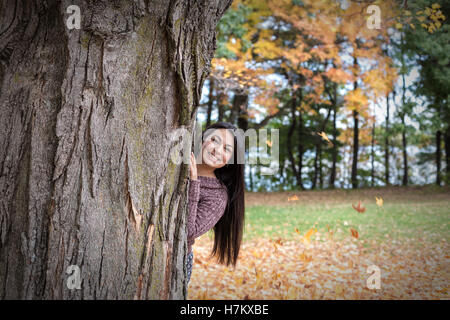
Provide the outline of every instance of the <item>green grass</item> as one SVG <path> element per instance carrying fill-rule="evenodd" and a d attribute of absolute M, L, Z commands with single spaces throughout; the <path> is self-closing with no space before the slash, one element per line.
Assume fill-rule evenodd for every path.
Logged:
<path fill-rule="evenodd" d="M 359 213 L 351 207 L 351 203 L 325 204 L 297 204 L 290 206 L 266 206 L 256 205 L 246 208 L 246 222 L 244 234 L 244 240 L 262 237 L 281 237 L 285 239 L 298 239 L 299 235 L 294 231 L 297 227 L 302 235 L 316 224 L 317 230 L 321 233 L 327 232 L 329 228 L 334 231 L 335 239 L 350 236 L 350 228 L 357 230 L 361 239 L 371 240 L 400 239 L 405 238 L 421 240 L 426 239 L 433 241 L 450 240 L 450 228 L 449 224 L 450 212 L 450 203 L 442 200 L 437 202 L 415 203 L 401 202 L 384 204 L 383 208 L 378 208 L 376 204 L 367 204 L 365 213 Z"/>

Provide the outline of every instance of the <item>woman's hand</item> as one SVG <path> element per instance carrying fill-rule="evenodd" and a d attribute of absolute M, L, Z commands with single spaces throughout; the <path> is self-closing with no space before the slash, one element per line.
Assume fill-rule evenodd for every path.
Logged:
<path fill-rule="evenodd" d="M 194 154 L 191 151 L 190 164 L 190 179 L 193 180 L 197 180 L 197 166 Z"/>

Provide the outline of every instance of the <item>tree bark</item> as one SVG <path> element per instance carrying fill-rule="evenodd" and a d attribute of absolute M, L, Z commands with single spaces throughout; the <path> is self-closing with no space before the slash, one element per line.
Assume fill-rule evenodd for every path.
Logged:
<path fill-rule="evenodd" d="M 185 299 L 187 294 L 185 279 L 186 231 L 188 165 L 177 165 L 169 160 L 171 152 L 182 156 L 176 145 L 186 143 L 187 135 L 172 139 L 181 127 L 192 132 L 203 83 L 210 69 L 210 64 L 215 48 L 215 26 L 232 0 L 190 1 L 186 0 L 134 1 L 77 1 L 81 14 L 81 29 L 67 29 L 66 21 L 70 15 L 65 11 L 72 1 L 9 1 L 2 3 L 0 15 L 0 111 L 0 187 L 1 191 L 0 220 L 0 298 L 5 299 Z M 80 267 L 81 289 L 69 289 L 67 269 L 72 265 Z"/>

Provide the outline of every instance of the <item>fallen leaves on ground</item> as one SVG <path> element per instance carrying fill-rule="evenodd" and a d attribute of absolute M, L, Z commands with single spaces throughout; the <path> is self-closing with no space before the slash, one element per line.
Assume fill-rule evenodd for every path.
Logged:
<path fill-rule="evenodd" d="M 188 291 L 188 299 L 346 299 L 449 299 L 448 291 L 450 282 L 450 260 L 448 243 L 443 239 L 438 243 L 432 243 L 393 239 L 383 243 L 367 242 L 352 237 L 339 241 L 328 239 L 326 235 L 316 232 L 314 241 L 309 242 L 297 241 L 287 241 L 280 238 L 272 239 L 259 239 L 243 242 L 236 269 L 218 264 L 214 258 L 208 260 L 213 242 L 207 235 L 197 238 L 194 247 L 194 265 Z M 380 269 L 381 289 L 369 289 L 367 285 L 369 277 L 368 268 L 374 265 Z"/>

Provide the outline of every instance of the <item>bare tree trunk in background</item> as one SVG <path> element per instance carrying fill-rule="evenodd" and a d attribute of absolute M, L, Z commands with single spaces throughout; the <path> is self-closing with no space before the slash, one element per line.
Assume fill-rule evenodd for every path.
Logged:
<path fill-rule="evenodd" d="M 389 186 L 390 184 L 389 180 L 390 176 L 390 147 L 389 133 L 390 133 L 389 117 L 390 111 L 389 98 L 389 94 L 387 94 L 386 99 L 386 104 L 387 108 L 386 117 L 385 138 L 385 180 L 386 186 Z"/>
<path fill-rule="evenodd" d="M 296 99 L 295 95 L 293 95 L 291 104 L 290 108 L 291 114 L 291 121 L 287 135 L 287 143 L 286 141 L 287 150 L 289 161 L 291 165 L 291 169 L 295 178 L 296 178 L 298 188 L 301 188 L 301 180 L 299 180 L 299 174 L 295 165 L 295 161 L 293 151 L 292 141 L 296 127 Z"/>
<path fill-rule="evenodd" d="M 319 147 L 319 157 L 318 161 L 319 167 L 319 185 L 320 189 L 323 189 L 323 173 L 322 156 L 322 150 L 320 146 Z"/>
<path fill-rule="evenodd" d="M 446 170 L 445 183 L 448 185 L 450 185 L 450 125 L 447 125 L 447 128 L 445 132 L 444 138 L 445 158 Z"/>
<path fill-rule="evenodd" d="M 406 102 L 405 97 L 406 99 L 406 89 L 405 74 L 403 71 L 402 76 L 402 103 L 400 115 L 402 126 L 402 134 L 401 132 L 402 140 L 402 144 L 403 166 L 403 172 L 402 185 L 407 187 L 408 181 L 408 162 L 407 147 L 406 128 L 406 124 L 405 120 L 406 114 L 406 108 L 405 106 Z M 401 37 L 402 50 L 401 55 L 401 66 L 403 67 L 405 66 L 403 49 L 404 47 L 404 37 L 402 32 Z"/>
<path fill-rule="evenodd" d="M 351 181 L 352 186 L 353 190 L 358 188 L 357 171 L 358 160 L 359 144 L 359 114 L 358 112 L 355 108 L 352 112 L 353 117 L 354 121 L 353 136 L 353 156 L 352 160 Z M 358 61 L 356 57 L 354 55 L 353 59 L 355 70 L 358 66 Z M 354 82 L 354 87 L 353 89 L 355 90 L 359 87 L 356 79 Z M 357 42 L 357 48 L 359 43 L 360 42 Z"/>
<path fill-rule="evenodd" d="M 248 95 L 244 93 L 235 92 L 233 99 L 231 112 L 229 117 L 228 122 L 235 125 L 239 122 L 238 127 L 241 128 L 239 124 L 245 125 L 245 122 L 242 122 L 242 118 L 240 121 L 239 119 L 240 115 L 244 112 L 248 103 Z M 248 121 L 246 125 L 248 129 Z"/>
<path fill-rule="evenodd" d="M 374 117 L 374 121 L 372 125 L 371 147 L 371 186 L 374 187 L 375 185 L 375 143 L 375 114 Z"/>
<path fill-rule="evenodd" d="M 402 144 L 403 166 L 403 172 L 402 185 L 407 187 L 408 183 L 408 143 L 406 139 L 406 124 L 405 119 L 406 115 L 405 110 L 405 97 L 406 91 L 405 76 L 406 75 L 402 74 L 403 87 L 402 100 L 402 105 L 400 114 L 400 118 L 402 122 Z"/>
<path fill-rule="evenodd" d="M 2 1 L 0 12 L 0 171 L 0 299 L 186 299 L 185 271 L 188 165 L 175 165 L 169 157 L 176 144 L 185 142 L 185 136 L 174 142 L 172 138 L 176 129 L 184 128 L 192 132 L 203 83 L 208 73 L 215 48 L 215 29 L 219 19 L 230 4 L 232 0 L 175 1 L 76 1 L 81 10 L 81 30 L 66 28 L 66 9 L 73 1 Z M 70 265 L 77 265 L 81 272 L 81 289 L 68 289 L 66 271 Z"/>
<path fill-rule="evenodd" d="M 223 120 L 224 122 L 225 111 L 225 107 L 222 103 L 223 98 L 224 100 L 225 94 L 224 92 L 218 92 L 217 96 L 218 112 L 218 121 L 222 122 Z"/>
<path fill-rule="evenodd" d="M 214 93 L 213 95 L 214 87 L 214 81 L 211 77 L 209 80 L 209 90 L 207 108 L 207 112 L 206 127 L 210 127 L 209 126 L 211 123 L 211 118 L 213 106 L 214 98 Z"/>
<path fill-rule="evenodd" d="M 305 151 L 305 145 L 304 132 L 304 128 L 302 110 L 299 110 L 299 115 L 298 119 L 299 119 L 298 139 L 297 143 L 298 157 L 298 164 L 297 181 L 300 188 L 300 190 L 304 190 L 303 182 L 302 178 L 303 166 L 303 159 Z"/>
<path fill-rule="evenodd" d="M 337 158 L 338 154 L 337 145 L 337 136 L 338 132 L 337 127 L 337 107 L 338 109 L 337 100 L 337 84 L 335 84 L 333 94 L 334 92 L 334 102 L 335 102 L 333 106 L 333 139 L 332 144 L 333 142 L 332 151 L 332 165 L 330 177 L 330 188 L 333 189 L 335 188 L 336 173 L 337 167 Z"/>

